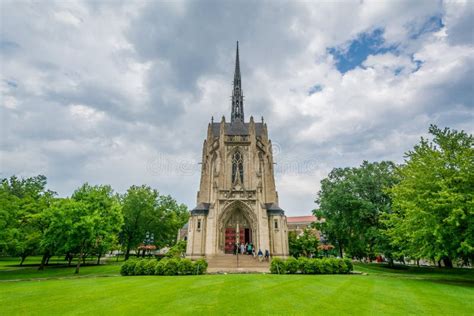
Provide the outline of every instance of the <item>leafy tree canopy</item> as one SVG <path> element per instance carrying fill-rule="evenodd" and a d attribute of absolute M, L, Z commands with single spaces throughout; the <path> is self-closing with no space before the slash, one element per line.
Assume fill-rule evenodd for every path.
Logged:
<path fill-rule="evenodd" d="M 395 164 L 388 161 L 370 163 L 365 160 L 360 167 L 352 168 L 336 168 L 331 171 L 327 178 L 321 181 L 321 188 L 316 201 L 320 207 L 314 211 L 315 216 L 326 220 L 316 225 L 324 234 L 327 239 L 339 249 L 340 257 L 345 252 L 351 256 L 360 257 L 373 257 L 376 253 L 379 242 L 383 236 L 380 232 L 381 224 L 380 219 L 383 214 L 391 212 L 391 201 L 384 189 L 392 186 L 397 180 L 394 174 Z"/>
<path fill-rule="evenodd" d="M 442 130 L 432 124 L 428 131 L 433 137 L 432 141 L 422 138 L 419 144 L 406 154 L 405 164 L 397 171 L 401 181 L 389 191 L 392 198 L 395 211 L 386 222 L 388 227 L 387 234 L 390 238 L 392 245 L 401 249 L 401 254 L 414 258 L 432 258 L 438 260 L 443 259 L 446 266 L 451 266 L 451 261 L 456 258 L 473 260 L 474 248 L 474 138 L 463 131 L 459 132 L 448 128 Z"/>

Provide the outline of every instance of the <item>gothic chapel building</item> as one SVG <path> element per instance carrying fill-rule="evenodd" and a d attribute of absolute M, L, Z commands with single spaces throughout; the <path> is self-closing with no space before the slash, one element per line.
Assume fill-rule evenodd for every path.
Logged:
<path fill-rule="evenodd" d="M 207 135 L 203 145 L 200 187 L 197 196 L 197 206 L 192 210 L 188 225 L 186 255 L 192 258 L 216 255 L 233 252 L 234 243 L 252 243 L 256 250 L 269 250 L 272 256 L 288 256 L 288 242 L 287 221 L 284 212 L 278 205 L 278 196 L 275 185 L 272 146 L 268 137 L 267 126 L 265 122 L 254 122 L 253 117 L 246 123 L 244 116 L 243 95 L 241 86 L 238 41 L 233 86 L 231 120 L 227 122 L 224 116 L 219 123 L 211 122 L 208 126 Z"/>

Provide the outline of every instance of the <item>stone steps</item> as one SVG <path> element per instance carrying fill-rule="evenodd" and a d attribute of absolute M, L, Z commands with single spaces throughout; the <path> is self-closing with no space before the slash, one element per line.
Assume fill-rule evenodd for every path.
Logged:
<path fill-rule="evenodd" d="M 239 255 L 237 260 L 237 255 L 227 254 L 211 256 L 206 258 L 208 265 L 208 273 L 223 273 L 227 272 L 232 273 L 249 273 L 253 272 L 264 273 L 269 272 L 269 262 L 264 261 L 260 263 L 257 258 L 253 258 L 253 256 L 247 255 Z"/>

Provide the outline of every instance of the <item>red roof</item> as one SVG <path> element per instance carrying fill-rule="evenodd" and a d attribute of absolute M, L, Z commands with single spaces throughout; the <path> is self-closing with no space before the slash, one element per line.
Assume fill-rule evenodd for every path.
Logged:
<path fill-rule="evenodd" d="M 287 222 L 290 223 L 311 223 L 317 220 L 318 219 L 314 216 L 310 215 L 311 216 L 295 216 L 287 217 Z"/>

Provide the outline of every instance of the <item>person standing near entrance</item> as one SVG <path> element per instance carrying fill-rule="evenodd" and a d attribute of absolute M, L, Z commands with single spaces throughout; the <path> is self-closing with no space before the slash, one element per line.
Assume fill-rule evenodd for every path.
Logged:
<path fill-rule="evenodd" d="M 245 252 L 245 247 L 244 243 L 241 243 L 240 248 L 241 254 L 244 254 Z"/>

